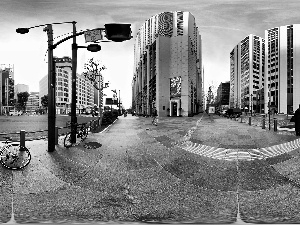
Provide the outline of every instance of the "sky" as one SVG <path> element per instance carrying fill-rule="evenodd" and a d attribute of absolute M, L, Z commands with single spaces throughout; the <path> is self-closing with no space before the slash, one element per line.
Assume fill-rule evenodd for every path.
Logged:
<path fill-rule="evenodd" d="M 92 57 L 101 62 L 107 69 L 103 71 L 104 82 L 110 82 L 110 87 L 103 91 L 108 97 L 112 97 L 111 89 L 120 90 L 120 95 L 124 108 L 130 108 L 132 99 L 131 86 L 134 68 L 134 42 L 137 32 L 144 22 L 154 15 L 167 11 L 189 11 L 194 17 L 202 39 L 202 61 L 204 68 L 204 81 L 205 91 L 211 84 L 217 87 L 222 82 L 229 81 L 229 74 L 230 70 L 229 55 L 233 48 L 244 38 L 250 34 L 257 35 L 264 38 L 265 30 L 275 27 L 300 23 L 300 0 L 295 0 L 193 0 L 89 0 L 0 0 L 1 15 L 0 26 L 0 64 L 14 64 L 15 84 L 29 84 L 29 91 L 39 91 L 39 80 L 46 75 L 48 70 L 47 61 L 47 34 L 43 30 L 43 26 L 32 29 L 26 34 L 16 34 L 16 28 L 23 27 L 29 27 L 51 23 L 67 22 L 76 21 L 77 32 L 89 29 L 104 28 L 104 24 L 111 23 L 130 23 L 133 39 L 119 43 L 113 42 L 104 42 L 100 44 L 102 48 L 100 52 L 92 53 L 83 48 L 78 49 L 77 73 L 82 73 L 84 69 L 84 64 Z M 65 24 L 53 25 L 54 43 L 72 34 L 72 24 Z M 68 40 L 57 47 L 54 51 L 54 56 L 60 57 L 67 56 L 72 57 L 71 45 L 73 40 Z M 83 35 L 76 38 L 79 46 L 87 46 Z"/>

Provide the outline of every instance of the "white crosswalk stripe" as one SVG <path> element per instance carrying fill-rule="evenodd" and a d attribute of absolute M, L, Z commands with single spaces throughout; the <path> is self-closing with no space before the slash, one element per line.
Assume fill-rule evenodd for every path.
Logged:
<path fill-rule="evenodd" d="M 216 159 L 225 160 L 247 160 L 264 159 L 280 155 L 289 152 L 298 148 L 300 148 L 300 139 L 296 139 L 296 140 L 289 142 L 281 144 L 263 148 L 257 149 L 228 149 L 203 145 L 198 143 L 194 143 L 190 141 L 185 142 L 179 146 L 183 149 L 192 153 Z"/>
<path fill-rule="evenodd" d="M 176 145 L 185 150 L 195 154 L 216 159 L 225 160 L 249 160 L 264 159 L 280 155 L 289 152 L 298 148 L 300 148 L 300 138 L 286 143 L 258 149 L 229 149 L 210 146 L 205 145 L 197 143 L 193 143 L 190 139 L 191 139 L 192 135 L 198 127 L 199 128 L 203 115 L 197 122 L 195 127 L 191 128 L 184 137 L 184 141 Z M 252 121 L 253 124 L 256 121 Z"/>

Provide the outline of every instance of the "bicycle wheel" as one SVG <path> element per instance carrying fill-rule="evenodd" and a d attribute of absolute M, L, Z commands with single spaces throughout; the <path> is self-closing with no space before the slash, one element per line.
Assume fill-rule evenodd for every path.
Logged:
<path fill-rule="evenodd" d="M 26 147 L 22 147 L 20 150 L 21 147 L 20 146 L 16 146 L 8 145 L 10 146 L 5 146 L 1 151 L 0 153 L 1 157 L 1 164 L 5 167 L 9 169 L 15 170 L 24 168 L 25 167 L 29 164 L 31 159 L 31 155 L 29 151 Z"/>
<path fill-rule="evenodd" d="M 71 139 L 71 133 L 68 133 L 64 139 L 64 147 L 68 148 L 72 146 Z"/>

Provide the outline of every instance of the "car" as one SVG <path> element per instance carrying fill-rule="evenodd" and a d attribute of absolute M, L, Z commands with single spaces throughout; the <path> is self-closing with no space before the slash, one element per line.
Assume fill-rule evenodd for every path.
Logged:
<path fill-rule="evenodd" d="M 225 114 L 226 117 L 231 118 L 235 117 L 239 117 L 243 114 L 242 113 L 241 109 L 237 108 L 230 108 L 232 109 L 228 109 Z"/>
<path fill-rule="evenodd" d="M 14 116 L 12 115 L 17 116 L 23 115 L 22 114 L 22 112 L 20 111 L 10 111 L 9 114 L 9 116 Z"/>

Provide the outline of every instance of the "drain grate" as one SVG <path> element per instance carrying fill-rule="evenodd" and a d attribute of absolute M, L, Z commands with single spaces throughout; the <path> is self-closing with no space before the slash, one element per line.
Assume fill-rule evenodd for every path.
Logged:
<path fill-rule="evenodd" d="M 85 143 L 84 147 L 88 149 L 94 149 L 98 148 L 102 146 L 102 144 L 97 142 L 87 142 L 89 143 Z"/>

